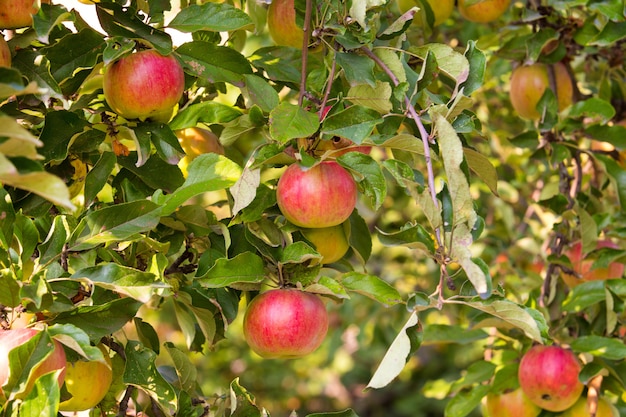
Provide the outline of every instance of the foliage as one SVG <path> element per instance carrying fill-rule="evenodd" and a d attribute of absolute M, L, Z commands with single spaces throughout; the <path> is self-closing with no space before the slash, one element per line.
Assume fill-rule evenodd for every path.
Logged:
<path fill-rule="evenodd" d="M 258 416 L 295 410 L 300 415 L 475 416 L 486 393 L 515 388 L 517 361 L 533 343 L 569 345 L 584 360 L 580 380 L 625 411 L 626 280 L 591 281 L 570 289 L 558 277 L 573 270 L 565 249 L 577 240 L 598 268 L 626 260 L 626 127 L 620 124 L 626 117 L 626 17 L 621 2 L 552 0 L 513 4 L 502 18 L 490 24 L 467 23 L 457 13 L 438 27 L 411 25 L 414 9 L 401 15 L 395 1 L 296 0 L 297 22 L 311 34 L 308 49 L 272 45 L 266 33 L 266 4 L 248 1 L 186 2 L 120 0 L 93 3 L 101 29 L 86 23 L 77 8 L 43 3 L 30 28 L 4 32 L 13 53 L 12 68 L 0 68 L 0 298 L 4 328 L 23 325 L 20 316 L 37 323 L 71 352 L 90 358 L 90 346 L 102 342 L 113 349 L 114 384 L 95 415 Z M 320 255 L 299 230 L 284 219 L 276 204 L 275 185 L 285 167 L 295 162 L 308 166 L 334 158 L 356 179 L 362 197 L 348 222 L 350 250 L 339 262 L 322 266 Z M 241 336 L 242 308 L 258 292 L 274 286 L 291 286 L 323 296 L 331 315 L 331 329 L 323 347 L 304 361 L 264 361 L 250 353 Z M 175 56 L 185 69 L 186 91 L 169 123 L 123 119 L 110 110 L 102 93 L 102 72 L 107 64 L 135 50 L 150 48 Z M 521 120 L 510 107 L 507 83 L 514 66 L 532 62 L 565 63 L 575 80 L 575 104 L 558 114 L 555 95 L 548 89 L 539 103 L 540 121 Z M 52 416 L 62 393 L 49 374 L 38 380 L 35 393 L 15 402 L 7 385 L 1 413 Z M 211 129 L 225 146 L 225 155 L 202 154 L 183 171 L 177 164 L 184 154 L 174 132 L 196 125 Z M 613 239 L 619 247 L 594 250 L 599 239 Z M 371 154 L 344 151 L 358 145 L 373 145 Z M 432 22 L 432 7 L 423 1 L 428 22 Z"/>

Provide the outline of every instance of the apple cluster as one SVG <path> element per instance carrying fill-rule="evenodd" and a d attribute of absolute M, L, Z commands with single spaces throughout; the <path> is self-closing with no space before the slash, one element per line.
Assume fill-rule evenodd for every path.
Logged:
<path fill-rule="evenodd" d="M 22 375 L 15 376 L 10 374 L 11 368 L 10 363 L 19 362 L 14 349 L 25 344 L 38 335 L 41 331 L 31 328 L 16 328 L 0 332 L 0 387 L 4 387 L 11 380 L 17 385 L 9 394 L 0 389 L 0 393 L 4 399 L 9 395 L 19 399 L 25 398 L 35 388 L 36 380 L 46 374 L 56 372 L 59 389 L 64 388 L 69 395 L 67 400 L 63 394 L 59 406 L 59 411 L 75 412 L 91 409 L 100 403 L 108 392 L 113 380 L 112 362 L 108 350 L 102 345 L 97 345 L 103 355 L 104 361 L 89 361 L 80 359 L 74 362 L 68 362 L 64 348 L 58 341 L 53 339 L 50 351 L 45 358 L 37 364 L 35 368 L 29 369 L 29 362 L 23 363 Z"/>

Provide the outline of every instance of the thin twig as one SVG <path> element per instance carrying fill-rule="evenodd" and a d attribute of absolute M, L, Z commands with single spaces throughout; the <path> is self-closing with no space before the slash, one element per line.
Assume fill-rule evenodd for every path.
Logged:
<path fill-rule="evenodd" d="M 312 4 L 312 0 L 306 0 L 305 16 L 304 21 L 303 29 L 304 33 L 304 38 L 302 44 L 302 57 L 301 78 L 298 105 L 302 106 L 305 97 L 306 91 L 307 66 L 308 64 L 308 48 L 311 31 Z"/>

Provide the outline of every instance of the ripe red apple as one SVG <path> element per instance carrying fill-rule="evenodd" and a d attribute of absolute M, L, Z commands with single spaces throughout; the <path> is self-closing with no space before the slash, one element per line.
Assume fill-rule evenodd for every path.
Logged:
<path fill-rule="evenodd" d="M 3 36 L 0 35 L 0 67 L 11 67 L 11 53 L 8 45 L 6 41 Z"/>
<path fill-rule="evenodd" d="M 325 228 L 319 228 L 303 229 L 302 232 L 306 239 L 312 243 L 317 251 L 322 257 L 322 263 L 327 264 L 335 262 L 342 258 L 345 255 L 349 248 L 349 243 L 344 228 L 344 224 L 342 224 Z"/>
<path fill-rule="evenodd" d="M 304 30 L 296 25 L 296 14 L 294 4 L 294 0 L 272 0 L 268 9 L 267 16 L 267 21 L 269 33 L 271 37 L 277 45 L 301 48 L 303 44 L 304 34 Z"/>
<path fill-rule="evenodd" d="M 571 288 L 572 288 L 584 282 L 599 280 L 615 279 L 623 277 L 625 267 L 623 263 L 615 262 L 610 263 L 606 268 L 592 268 L 594 260 L 585 258 L 582 252 L 582 244 L 580 241 L 573 244 L 569 249 L 565 251 L 565 255 L 569 258 L 572 265 L 572 269 L 577 275 L 562 273 L 561 276 L 564 282 Z M 618 248 L 618 246 L 611 241 L 607 240 L 602 240 L 597 243 L 596 248 Z"/>
<path fill-rule="evenodd" d="M 38 12 L 40 8 L 40 0 L 0 0 L 0 29 L 13 29 L 25 27 L 32 25 L 32 16 Z"/>
<path fill-rule="evenodd" d="M 253 351 L 265 358 L 296 358 L 304 356 L 316 350 L 322 344 L 328 329 L 328 315 L 324 304 L 317 295 L 294 289 L 274 289 L 256 296 L 248 306 L 244 317 L 243 330 L 247 342 Z"/>
<path fill-rule="evenodd" d="M 112 368 L 112 364 L 108 350 L 101 344 L 97 347 L 102 351 L 105 362 L 80 360 L 73 363 L 68 363 L 66 367 L 65 382 L 65 386 L 67 390 L 73 397 L 59 404 L 59 411 L 81 411 L 91 409 L 101 402 L 107 393 L 111 385 L 113 377 Z"/>
<path fill-rule="evenodd" d="M 447 20 L 452 14 L 454 7 L 454 0 L 426 0 L 432 11 L 434 16 L 433 26 L 438 26 Z M 414 17 L 413 23 L 423 27 L 427 25 L 426 16 L 421 0 L 398 0 L 398 6 L 401 12 L 405 13 L 411 8 L 416 6 L 420 8 L 420 9 Z"/>
<path fill-rule="evenodd" d="M 298 164 L 293 164 L 287 168 L 278 181 L 276 192 L 278 206 L 287 220 L 298 226 L 306 228 L 323 228 L 337 225 L 345 221 L 355 208 L 357 197 L 357 185 L 348 171 L 334 161 L 324 161 L 310 168 L 304 168 Z"/>
<path fill-rule="evenodd" d="M 589 411 L 586 397 L 581 397 L 572 407 L 557 416 L 560 417 L 591 417 L 591 413 Z M 615 409 L 605 398 L 601 397 L 598 400 L 595 417 L 619 417 L 619 413 Z"/>
<path fill-rule="evenodd" d="M 548 75 L 548 68 L 545 64 L 539 63 L 535 64 L 517 67 L 512 73 L 510 84 L 510 97 L 512 106 L 521 117 L 529 119 L 539 119 L 540 115 L 536 108 L 539 101 L 547 88 L 551 88 Z M 556 94 L 559 112 L 572 104 L 573 98 L 573 86 L 572 81 L 564 64 L 558 63 L 553 65 L 556 85 Z"/>
<path fill-rule="evenodd" d="M 486 23 L 491 22 L 499 18 L 509 7 L 511 0 L 484 0 L 466 7 L 466 0 L 459 0 L 458 4 L 459 12 L 464 18 L 470 21 L 480 23 Z"/>
<path fill-rule="evenodd" d="M 528 399 L 528 398 L 520 388 L 499 394 L 489 393 L 486 398 L 485 409 L 486 412 L 485 417 L 536 417 L 541 413 L 542 409 Z"/>
<path fill-rule="evenodd" d="M 36 335 L 39 331 L 32 328 L 18 328 L 0 332 L 0 388 L 8 382 L 10 369 L 9 368 L 9 352 L 13 349 L 27 342 Z M 26 396 L 32 389 L 35 383 L 36 379 L 43 375 L 57 370 L 61 370 L 58 379 L 59 387 L 63 384 L 65 373 L 66 359 L 65 352 L 61 344 L 56 339 L 51 347 L 52 351 L 33 371 L 27 382 L 25 391 L 19 397 Z M 24 370 L 25 373 L 31 370 Z"/>
<path fill-rule="evenodd" d="M 542 345 L 535 345 L 525 353 L 520 363 L 518 374 L 519 382 L 523 391 L 530 400 L 541 408 L 555 412 L 563 411 L 572 406 L 579 398 L 584 387 L 578 378 L 581 369 L 581 365 L 576 356 L 571 351 L 555 345 L 548 346 Z"/>
<path fill-rule="evenodd" d="M 107 102 L 112 109 L 121 116 L 127 119 L 133 119 L 137 118 L 143 120 L 150 118 L 158 122 L 167 122 L 171 118 L 174 108 L 182 96 L 184 89 L 184 73 L 181 65 L 173 55 L 164 56 L 153 50 L 144 50 L 123 57 L 111 63 L 105 67 L 103 82 L 104 95 Z"/>

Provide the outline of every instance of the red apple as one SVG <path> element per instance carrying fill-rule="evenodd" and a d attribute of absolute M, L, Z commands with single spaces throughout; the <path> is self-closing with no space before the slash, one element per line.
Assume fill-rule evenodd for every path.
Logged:
<path fill-rule="evenodd" d="M 3 36 L 0 35 L 0 67 L 11 67 L 11 53 L 8 45 L 6 41 Z"/>
<path fill-rule="evenodd" d="M 459 12 L 464 18 L 470 21 L 480 23 L 486 23 L 491 22 L 499 18 L 509 7 L 511 0 L 485 0 L 466 6 L 466 0 L 459 0 L 458 4 Z"/>
<path fill-rule="evenodd" d="M 40 331 L 30 328 L 18 328 L 4 331 L 0 333 L 0 387 L 5 385 L 8 381 L 9 377 L 9 352 L 13 349 L 27 342 L 36 335 Z M 24 370 L 24 372 L 32 372 L 27 382 L 25 391 L 17 397 L 21 398 L 27 395 L 32 389 L 35 383 L 36 379 L 43 375 L 57 370 L 61 370 L 58 379 L 59 387 L 63 384 L 64 380 L 66 361 L 65 351 L 62 346 L 58 341 L 53 341 L 54 346 L 50 346 L 51 352 L 43 361 L 38 364 L 34 370 Z"/>
<path fill-rule="evenodd" d="M 544 409 L 555 412 L 563 411 L 570 407 L 579 399 L 584 387 L 578 378 L 581 369 L 581 365 L 577 358 L 571 351 L 555 345 L 548 346 L 542 345 L 535 345 L 525 353 L 520 363 L 518 374 L 519 382 L 523 391 L 532 402 Z"/>
<path fill-rule="evenodd" d="M 487 395 L 485 408 L 486 412 L 485 417 L 536 417 L 541 413 L 542 409 L 528 399 L 528 398 L 520 388 L 511 391 L 498 394 L 490 393 Z"/>
<path fill-rule="evenodd" d="M 559 417 L 592 417 L 588 407 L 587 398 L 582 396 L 573 406 L 562 413 L 557 416 Z M 619 413 L 614 408 L 605 398 L 601 397 L 598 400 L 595 417 L 619 417 Z"/>
<path fill-rule="evenodd" d="M 545 91 L 550 85 L 547 65 L 540 63 L 517 67 L 512 73 L 510 84 L 510 97 L 512 106 L 521 117 L 529 119 L 539 119 L 540 115 L 537 109 L 537 105 Z M 561 63 L 553 64 L 556 87 L 556 94 L 559 112 L 572 104 L 573 98 L 573 84 L 565 65 Z"/>
<path fill-rule="evenodd" d="M 167 122 L 171 118 L 174 108 L 182 96 L 184 89 L 184 73 L 181 65 L 173 55 L 164 56 L 153 50 L 144 50 L 123 57 L 105 67 L 103 83 L 104 96 L 110 107 L 121 116 L 127 119 L 133 119 L 137 118 L 143 120 L 150 118 L 159 122 Z"/>
<path fill-rule="evenodd" d="M 271 37 L 277 45 L 301 48 L 303 44 L 304 34 L 304 30 L 296 25 L 296 14 L 294 4 L 294 0 L 272 0 L 268 9 L 267 16 L 267 21 L 269 33 Z"/>
<path fill-rule="evenodd" d="M 317 251 L 322 257 L 322 263 L 327 264 L 335 262 L 342 258 L 345 255 L 349 248 L 349 244 L 343 224 L 338 225 L 325 228 L 319 228 L 303 229 L 302 232 L 306 239 L 312 243 Z"/>
<path fill-rule="evenodd" d="M 304 356 L 316 350 L 322 344 L 328 329 L 328 315 L 324 304 L 317 295 L 294 289 L 275 289 L 263 293 L 255 297 L 249 305 L 244 316 L 243 331 L 247 342 L 253 351 L 265 358 L 296 358 Z"/>
<path fill-rule="evenodd" d="M 588 281 L 614 279 L 623 277 L 625 267 L 623 263 L 615 262 L 610 263 L 606 268 L 596 268 L 592 269 L 595 260 L 585 258 L 582 252 L 582 244 L 580 241 L 573 244 L 569 249 L 565 251 L 565 255 L 569 258 L 572 265 L 572 269 L 577 275 L 562 273 L 561 276 L 564 282 L 571 288 Z M 618 246 L 611 241 L 607 240 L 602 240 L 597 243 L 596 248 L 618 248 Z"/>
<path fill-rule="evenodd" d="M 324 161 L 310 168 L 304 168 L 298 164 L 293 164 L 287 168 L 278 181 L 276 192 L 278 206 L 287 220 L 298 226 L 308 228 L 323 228 L 337 225 L 345 221 L 355 208 L 357 197 L 357 185 L 348 171 L 334 161 Z"/>
<path fill-rule="evenodd" d="M 0 0 L 0 29 L 13 29 L 25 27 L 32 25 L 32 15 L 36 14 L 40 8 L 40 0 Z"/>

